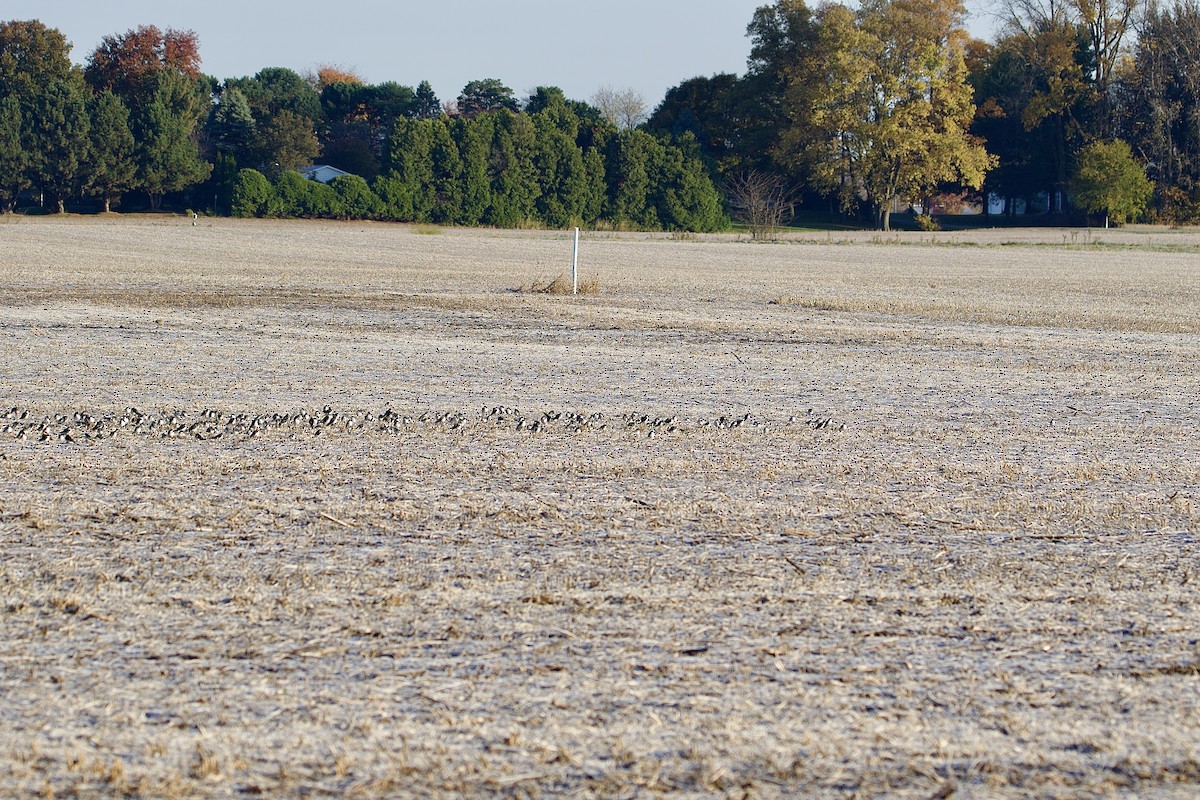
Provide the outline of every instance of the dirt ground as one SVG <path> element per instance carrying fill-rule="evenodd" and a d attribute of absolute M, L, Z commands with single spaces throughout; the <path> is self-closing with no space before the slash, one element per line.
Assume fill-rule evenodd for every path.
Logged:
<path fill-rule="evenodd" d="M 0 221 L 0 796 L 610 797 L 1189 798 L 1200 792 L 1200 234 L 1162 230 L 793 235 L 772 245 L 737 238 L 584 234 L 580 267 L 601 293 L 577 297 L 530 293 L 569 264 L 567 233 L 460 231 L 402 226 L 113 217 Z"/>

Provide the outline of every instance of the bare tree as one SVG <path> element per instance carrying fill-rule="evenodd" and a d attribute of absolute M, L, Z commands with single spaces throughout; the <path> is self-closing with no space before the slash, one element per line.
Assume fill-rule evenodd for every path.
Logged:
<path fill-rule="evenodd" d="M 1126 39 L 1133 36 L 1132 31 L 1144 13 L 1146 0 L 1076 0 L 1076 7 L 1081 21 L 1086 25 L 1095 61 L 1093 77 L 1105 112 L 1110 112 L 1110 88 L 1122 56 L 1126 54 Z M 1109 125 L 1110 120 L 1104 119 L 1105 126 Z"/>
<path fill-rule="evenodd" d="M 1060 59 L 1073 57 L 1070 40 L 1079 26 L 1085 30 L 1089 41 L 1093 63 L 1088 67 L 1097 100 L 1101 109 L 1100 122 L 1102 136 L 1110 136 L 1112 126 L 1111 88 L 1122 58 L 1128 54 L 1128 44 L 1150 4 L 1147 0 L 999 0 L 1003 10 L 1000 15 L 1009 31 L 1023 34 L 1028 41 L 1043 44 L 1057 32 L 1063 38 L 1055 51 Z M 1039 61 L 1039 67 L 1046 69 L 1045 61 Z"/>
<path fill-rule="evenodd" d="M 767 240 L 794 216 L 796 201 L 796 192 L 784 179 L 777 175 L 757 170 L 750 170 L 729 175 L 725 182 L 734 218 L 747 225 L 751 232 L 752 240 L 758 241 Z"/>
<path fill-rule="evenodd" d="M 647 107 L 644 97 L 632 87 L 618 90 L 610 86 L 603 86 L 596 91 L 592 98 L 592 103 L 606 120 L 618 128 L 624 130 L 632 130 L 648 118 Z"/>

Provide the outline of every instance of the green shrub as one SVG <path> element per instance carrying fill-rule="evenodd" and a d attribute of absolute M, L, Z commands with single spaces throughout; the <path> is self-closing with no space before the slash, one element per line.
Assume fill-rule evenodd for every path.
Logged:
<path fill-rule="evenodd" d="M 276 197 L 275 210 L 278 215 L 285 217 L 313 217 L 310 185 L 314 183 L 293 170 L 289 170 L 280 173 L 274 183 L 274 190 Z"/>
<path fill-rule="evenodd" d="M 273 207 L 276 201 L 275 191 L 266 177 L 261 173 L 252 169 L 243 169 L 238 172 L 232 195 L 232 215 L 236 217 L 262 217 L 273 213 Z"/>
<path fill-rule="evenodd" d="M 341 203 L 341 216 L 352 219 L 377 219 L 384 216 L 384 203 L 373 193 L 364 179 L 358 176 L 347 175 L 335 178 L 329 185 Z"/>
<path fill-rule="evenodd" d="M 384 218 L 400 221 L 414 221 L 413 201 L 410 189 L 403 182 L 391 175 L 379 175 L 372 184 L 372 190 L 382 205 L 382 214 Z"/>
<path fill-rule="evenodd" d="M 310 181 L 309 196 L 311 215 L 318 218 L 344 218 L 345 214 L 342 201 L 335 190 L 328 185 L 315 181 Z"/>

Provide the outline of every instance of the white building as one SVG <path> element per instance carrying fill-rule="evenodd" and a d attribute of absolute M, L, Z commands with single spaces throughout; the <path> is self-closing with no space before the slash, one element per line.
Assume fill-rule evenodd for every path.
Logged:
<path fill-rule="evenodd" d="M 327 184 L 337 177 L 350 175 L 350 173 L 329 165 L 314 165 L 297 168 L 297 171 L 305 178 Z"/>

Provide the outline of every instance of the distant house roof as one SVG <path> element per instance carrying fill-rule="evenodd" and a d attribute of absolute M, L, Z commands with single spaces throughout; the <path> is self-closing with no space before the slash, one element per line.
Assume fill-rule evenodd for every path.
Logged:
<path fill-rule="evenodd" d="M 300 167 L 297 171 L 305 178 L 327 184 L 337 177 L 350 175 L 350 173 L 329 165 L 312 165 L 310 166 Z"/>

